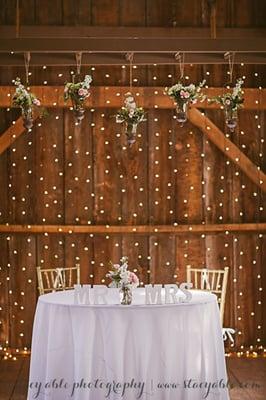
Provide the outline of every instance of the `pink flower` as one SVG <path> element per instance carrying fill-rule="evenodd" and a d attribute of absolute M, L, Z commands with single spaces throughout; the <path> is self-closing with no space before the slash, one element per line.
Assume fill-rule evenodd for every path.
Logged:
<path fill-rule="evenodd" d="M 189 92 L 182 90 L 180 92 L 180 96 L 181 98 L 185 98 L 185 99 L 189 98 L 190 94 L 189 96 Z"/>
<path fill-rule="evenodd" d="M 88 90 L 83 88 L 80 88 L 78 91 L 78 95 L 84 97 L 88 95 Z"/>
<path fill-rule="evenodd" d="M 36 98 L 34 99 L 33 100 L 33 104 L 37 106 L 40 106 L 41 104 L 40 100 Z"/>
<path fill-rule="evenodd" d="M 138 285 L 139 284 L 139 280 L 137 276 L 134 272 L 129 272 L 129 275 L 128 280 L 129 278 L 129 283 Z"/>
<path fill-rule="evenodd" d="M 121 267 L 120 266 L 119 264 L 113 264 L 113 268 L 117 270 Z"/>

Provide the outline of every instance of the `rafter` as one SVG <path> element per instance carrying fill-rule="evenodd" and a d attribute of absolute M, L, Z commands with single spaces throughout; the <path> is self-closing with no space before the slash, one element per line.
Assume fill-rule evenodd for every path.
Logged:
<path fill-rule="evenodd" d="M 25 131 L 25 127 L 23 125 L 23 121 L 22 117 L 19 117 L 14 124 L 11 125 L 0 137 L 0 154 L 1 154 L 17 140 L 17 138 L 21 136 Z M 36 120 L 36 116 L 32 118 Z"/>
<path fill-rule="evenodd" d="M 196 126 L 207 136 L 209 140 L 213 143 L 240 169 L 249 177 L 251 181 L 257 185 L 263 192 L 266 192 L 266 176 L 259 168 L 259 167 L 252 163 L 250 159 L 232 142 L 228 139 L 220 129 L 208 118 L 202 113 L 198 110 L 194 108 L 189 111 L 189 118 L 190 122 Z"/>
<path fill-rule="evenodd" d="M 266 231 L 266 223 L 245 223 L 241 224 L 209 224 L 175 225 L 133 225 L 129 226 L 105 225 L 8 225 L 10 224 L 0 225 L 0 233 L 40 233 L 63 234 L 78 234 L 82 233 L 99 234 L 144 234 L 148 235 L 150 234 L 154 235 L 161 234 L 191 234 L 214 233 L 239 232 L 241 231 L 246 232 L 261 232 Z"/>
<path fill-rule="evenodd" d="M 74 26 L 52 25 L 20 25 L 19 36 L 23 38 L 39 37 L 70 38 L 76 37 L 81 38 L 89 37 L 138 38 L 178 38 L 210 38 L 210 29 L 207 27 L 167 27 L 154 27 L 106 26 Z M 266 33 L 266 29 L 261 27 L 257 28 L 229 28 L 217 27 L 217 36 L 220 38 L 253 38 L 253 39 L 265 37 Z M 16 29 L 15 25 L 0 25 L 0 34 L 2 38 L 16 38 Z"/>

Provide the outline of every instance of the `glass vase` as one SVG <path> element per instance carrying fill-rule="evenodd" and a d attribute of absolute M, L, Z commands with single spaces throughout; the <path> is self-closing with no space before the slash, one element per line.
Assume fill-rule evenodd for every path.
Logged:
<path fill-rule="evenodd" d="M 77 124 L 80 124 L 83 119 L 84 119 L 85 113 L 85 109 L 81 107 L 77 107 L 79 108 L 74 108 L 74 114 L 75 120 Z"/>
<path fill-rule="evenodd" d="M 132 302 L 132 289 L 126 286 L 123 286 L 120 290 L 120 301 L 121 305 L 130 305 Z"/>
<path fill-rule="evenodd" d="M 177 121 L 183 126 L 183 124 L 187 121 L 188 103 L 189 102 L 184 102 L 186 103 L 177 103 L 176 110 Z"/>
<path fill-rule="evenodd" d="M 127 123 L 126 125 L 126 129 L 127 141 L 129 145 L 131 145 L 135 143 L 136 139 L 137 128 L 137 124 Z"/>
<path fill-rule="evenodd" d="M 23 126 L 28 130 L 32 128 L 33 124 L 33 118 L 32 109 L 30 108 L 25 108 L 27 109 L 23 109 L 22 112 Z"/>
<path fill-rule="evenodd" d="M 225 120 L 227 127 L 231 130 L 229 131 L 233 132 L 237 125 L 237 118 L 238 120 L 237 110 L 234 110 L 230 107 L 226 107 L 225 110 Z"/>

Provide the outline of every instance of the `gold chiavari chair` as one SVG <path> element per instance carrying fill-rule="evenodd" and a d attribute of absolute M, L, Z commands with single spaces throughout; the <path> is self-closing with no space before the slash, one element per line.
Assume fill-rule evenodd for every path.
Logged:
<path fill-rule="evenodd" d="M 218 305 L 219 303 L 220 315 L 221 322 L 223 325 L 224 315 L 225 301 L 228 278 L 229 268 L 225 266 L 224 270 L 215 270 L 204 268 L 192 268 L 189 266 L 187 266 L 187 281 L 193 284 L 193 288 L 196 289 L 211 291 L 213 293 L 217 295 Z"/>
<path fill-rule="evenodd" d="M 51 292 L 58 291 L 73 289 L 75 284 L 80 284 L 80 265 L 77 263 L 75 267 L 66 268 L 44 269 L 40 267 L 37 267 L 38 290 L 40 295 Z"/>

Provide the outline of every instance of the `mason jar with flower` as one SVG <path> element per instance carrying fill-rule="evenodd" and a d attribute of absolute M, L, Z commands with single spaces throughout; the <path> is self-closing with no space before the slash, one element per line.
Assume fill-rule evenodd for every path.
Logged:
<path fill-rule="evenodd" d="M 84 103 L 86 99 L 90 96 L 90 91 L 89 93 L 90 86 L 92 79 L 91 75 L 85 75 L 84 81 L 75 82 L 76 77 L 73 74 L 73 81 L 65 83 L 64 94 L 64 99 L 66 102 L 69 98 L 71 100 L 75 119 L 76 123 L 80 124 L 83 119 L 85 114 Z"/>
<path fill-rule="evenodd" d="M 242 79 L 238 79 L 235 86 L 231 92 L 227 92 L 219 96 L 217 96 L 209 100 L 211 104 L 214 102 L 220 104 L 224 110 L 225 116 L 225 122 L 230 131 L 233 133 L 237 125 L 238 117 L 238 110 L 242 107 L 244 100 L 242 90 L 242 84 L 244 83 Z"/>
<path fill-rule="evenodd" d="M 199 101 L 203 101 L 205 98 L 201 92 L 202 87 L 204 86 L 206 81 L 204 80 L 197 86 L 193 84 L 187 85 L 183 85 L 183 83 L 179 82 L 171 87 L 166 89 L 165 93 L 169 96 L 174 99 L 176 107 L 176 115 L 177 121 L 182 125 L 187 121 L 187 117 L 188 109 L 190 104 L 195 104 Z"/>
<path fill-rule="evenodd" d="M 111 270 L 105 275 L 112 280 L 108 287 L 115 288 L 119 288 L 121 297 L 120 296 L 120 301 L 122 305 L 130 305 L 132 302 L 132 290 L 139 286 L 139 280 L 137 276 L 134 272 L 128 270 L 128 257 L 121 257 L 121 264 L 115 264 L 111 263 Z"/>
<path fill-rule="evenodd" d="M 40 107 L 41 103 L 39 99 L 38 100 L 34 93 L 30 92 L 29 88 L 26 88 L 21 82 L 20 78 L 16 78 L 15 82 L 16 89 L 14 94 L 12 100 L 13 105 L 21 108 L 21 112 L 23 121 L 23 126 L 28 130 L 32 128 L 33 124 L 33 116 L 34 108 L 36 107 Z"/>
<path fill-rule="evenodd" d="M 141 107 L 137 107 L 136 103 L 132 95 L 129 91 L 125 96 L 124 106 L 117 112 L 116 116 L 116 123 L 125 123 L 127 140 L 128 144 L 131 146 L 136 140 L 137 126 L 138 128 L 139 123 L 146 121 L 145 116 L 145 110 Z"/>

